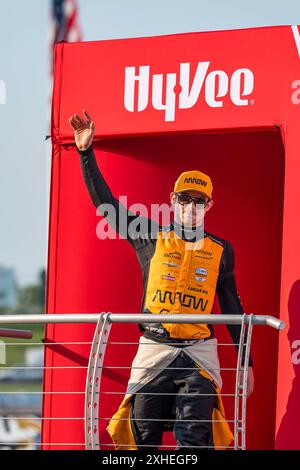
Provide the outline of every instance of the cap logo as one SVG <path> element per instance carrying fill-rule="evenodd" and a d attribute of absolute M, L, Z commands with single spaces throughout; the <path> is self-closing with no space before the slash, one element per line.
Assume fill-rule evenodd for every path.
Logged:
<path fill-rule="evenodd" d="M 184 183 L 194 183 L 199 184 L 203 186 L 207 186 L 207 182 L 202 180 L 203 179 L 197 178 L 188 177 L 184 179 Z"/>

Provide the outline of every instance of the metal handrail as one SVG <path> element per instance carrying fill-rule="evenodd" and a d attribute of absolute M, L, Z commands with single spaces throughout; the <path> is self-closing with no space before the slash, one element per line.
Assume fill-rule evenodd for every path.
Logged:
<path fill-rule="evenodd" d="M 71 313 L 65 314 L 28 314 L 6 315 L 0 315 L 0 324 L 27 324 L 38 323 L 42 324 L 59 323 L 97 323 L 100 317 L 106 315 L 108 319 L 111 323 L 153 323 L 153 314 L 137 313 L 112 313 L 108 312 L 99 314 L 75 314 Z M 169 315 L 159 314 L 160 323 L 194 323 L 217 324 L 236 324 L 249 323 L 251 316 L 253 325 L 267 325 L 278 330 L 282 330 L 286 324 L 281 320 L 272 316 L 266 315 L 262 315 L 246 314 L 242 315 L 228 314 L 216 315 L 212 314 L 167 314 Z"/>
<path fill-rule="evenodd" d="M 109 392 L 101 390 L 101 378 L 102 370 L 110 367 L 103 365 L 106 348 L 108 344 L 140 344 L 136 342 L 114 342 L 108 340 L 110 329 L 113 323 L 153 323 L 153 314 L 138 313 L 119 313 L 104 312 L 96 314 L 81 314 L 68 313 L 2 315 L 0 317 L 0 325 L 9 324 L 36 324 L 97 323 L 93 341 L 77 342 L 80 344 L 91 344 L 91 352 L 88 366 L 65 366 L 69 368 L 87 369 L 86 392 L 67 392 L 61 391 L 37 392 L 38 393 L 61 394 L 78 393 L 85 394 L 85 417 L 71 418 L 67 419 L 75 419 L 84 420 L 86 438 L 85 443 L 87 449 L 100 449 L 100 445 L 107 446 L 113 446 L 113 444 L 99 443 L 99 422 L 104 418 L 99 418 L 99 405 L 100 397 L 106 394 L 121 394 L 125 392 Z M 263 315 L 245 314 L 241 315 L 229 314 L 214 315 L 194 314 L 160 314 L 159 319 L 160 323 L 177 323 L 234 324 L 241 325 L 241 330 L 237 363 L 237 368 L 220 368 L 220 370 L 236 371 L 235 394 L 222 394 L 222 396 L 231 396 L 235 398 L 235 415 L 233 420 L 225 420 L 234 423 L 234 449 L 245 449 L 246 443 L 245 437 L 246 433 L 245 427 L 246 421 L 246 396 L 248 372 L 248 362 L 250 349 L 252 329 L 254 325 L 271 327 L 280 331 L 285 327 L 284 322 L 270 315 Z M 55 341 L 44 341 L 40 343 L 26 343 L 44 346 L 56 345 Z M 123 366 L 111 366 L 111 368 L 131 369 L 133 367 Z M 231 346 L 238 345 L 233 343 L 220 343 L 219 345 Z M 238 380 L 239 371 L 243 371 L 241 384 Z M 242 357 L 245 353 L 245 367 L 242 367 Z M 67 342 L 58 344 L 78 344 L 76 342 Z M 19 345 L 25 343 L 9 343 L 7 345 Z M 50 443 L 54 445 L 66 445 L 66 443 Z M 40 419 L 61 419 L 49 417 Z M 41 446 L 49 445 L 41 442 Z M 175 342 L 170 345 L 182 344 Z M 25 368 L 40 368 L 35 366 Z M 40 367 L 44 369 L 49 367 Z"/>

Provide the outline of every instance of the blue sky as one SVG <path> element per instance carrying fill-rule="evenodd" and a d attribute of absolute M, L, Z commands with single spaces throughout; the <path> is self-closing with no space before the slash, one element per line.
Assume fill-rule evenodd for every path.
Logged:
<path fill-rule="evenodd" d="M 49 144 L 44 141 L 48 128 L 49 73 L 48 54 L 49 10 L 50 0 L 16 0 L 9 2 L 0 0 L 0 80 L 4 81 L 6 86 L 6 105 L 0 105 L 0 211 L 1 223 L 0 264 L 16 268 L 18 282 L 23 285 L 37 280 L 37 272 L 46 265 L 47 247 Z M 233 0 L 211 0 L 207 1 L 195 0 L 153 0 L 149 1 L 137 0 L 79 0 L 79 11 L 84 40 L 146 36 L 184 32 L 242 28 L 275 25 L 300 24 L 300 0 L 253 0 L 249 1 Z"/>

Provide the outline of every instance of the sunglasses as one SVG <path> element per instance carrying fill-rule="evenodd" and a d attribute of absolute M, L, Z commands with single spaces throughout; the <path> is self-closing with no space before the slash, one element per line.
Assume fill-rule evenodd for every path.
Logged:
<path fill-rule="evenodd" d="M 192 201 L 196 204 L 202 204 L 206 207 L 209 201 L 203 197 L 193 197 L 186 193 L 177 193 L 176 196 L 179 203 L 179 204 L 183 205 L 187 205 L 191 203 Z"/>

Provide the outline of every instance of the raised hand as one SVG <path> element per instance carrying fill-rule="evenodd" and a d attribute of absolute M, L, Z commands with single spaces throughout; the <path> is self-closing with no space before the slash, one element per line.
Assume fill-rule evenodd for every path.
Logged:
<path fill-rule="evenodd" d="M 89 115 L 84 108 L 83 112 L 85 119 L 79 115 L 75 114 L 69 118 L 69 122 L 72 127 L 74 131 L 74 136 L 76 145 L 79 150 L 87 150 L 92 143 L 94 132 L 94 123 Z"/>

